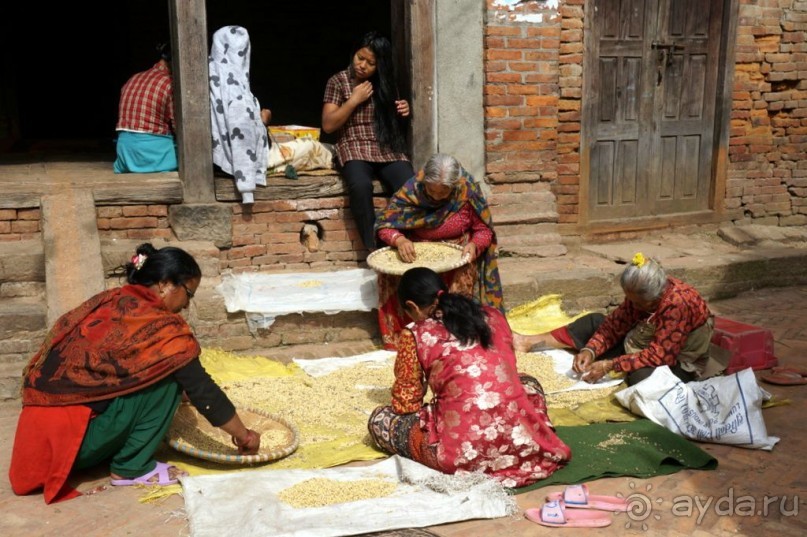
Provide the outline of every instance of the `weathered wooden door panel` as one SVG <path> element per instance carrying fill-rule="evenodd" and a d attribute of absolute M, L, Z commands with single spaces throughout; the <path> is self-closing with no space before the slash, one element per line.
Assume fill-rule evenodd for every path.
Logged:
<path fill-rule="evenodd" d="M 591 0 L 588 13 L 591 18 L 584 103 L 585 138 L 584 158 L 588 159 L 589 221 L 607 220 L 703 210 L 708 208 L 712 174 L 712 152 L 716 99 L 717 68 L 723 0 Z"/>
<path fill-rule="evenodd" d="M 712 179 L 713 142 L 715 127 L 716 89 L 723 0 L 660 0 L 659 22 L 655 40 L 658 75 L 654 109 L 654 120 L 658 132 L 653 135 L 654 140 L 663 141 L 662 160 L 665 164 L 661 173 L 652 175 L 661 178 L 663 184 L 656 188 L 650 176 L 650 193 L 657 192 L 649 201 L 648 208 L 651 214 L 665 214 L 705 210 L 709 208 L 709 195 Z M 657 167 L 662 164 L 655 158 L 652 166 Z"/>
<path fill-rule="evenodd" d="M 646 173 L 646 164 L 642 155 L 651 149 L 646 132 L 652 112 L 652 103 L 643 94 L 643 87 L 650 85 L 652 73 L 647 68 L 651 54 L 647 46 L 649 33 L 655 26 L 654 0 L 595 0 L 593 4 L 593 17 L 599 21 L 592 24 L 590 59 L 591 73 L 587 87 L 584 115 L 594 134 L 586 140 L 589 159 L 589 216 L 595 220 L 639 216 L 646 203 L 647 192 L 642 178 Z"/>

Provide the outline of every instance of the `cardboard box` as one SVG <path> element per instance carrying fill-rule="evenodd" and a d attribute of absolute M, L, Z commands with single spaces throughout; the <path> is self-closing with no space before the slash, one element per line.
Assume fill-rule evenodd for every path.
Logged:
<path fill-rule="evenodd" d="M 315 127 L 311 127 L 296 125 L 289 125 L 271 126 L 271 124 L 268 128 L 270 134 L 275 137 L 290 136 L 294 138 L 299 138 L 308 137 L 318 141 L 320 136 L 320 129 Z"/>
<path fill-rule="evenodd" d="M 768 369 L 779 364 L 774 355 L 774 345 L 773 336 L 770 330 L 716 316 L 712 343 L 732 352 L 731 358 L 725 374 L 731 374 L 749 367 L 755 369 Z"/>

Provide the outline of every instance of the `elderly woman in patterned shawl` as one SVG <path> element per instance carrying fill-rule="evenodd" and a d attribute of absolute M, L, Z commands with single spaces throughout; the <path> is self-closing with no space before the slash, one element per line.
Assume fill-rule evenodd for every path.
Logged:
<path fill-rule="evenodd" d="M 502 290 L 497 264 L 496 239 L 490 210 L 480 187 L 453 156 L 438 153 L 432 156 L 417 175 L 409 180 L 392 198 L 376 223 L 377 235 L 380 240 L 398 250 L 400 258 L 405 262 L 415 262 L 416 254 L 413 242 L 422 241 L 449 242 L 463 246 L 462 255 L 471 262 L 441 275 L 452 291 L 478 298 L 481 303 L 503 311 Z M 399 277 L 379 273 L 379 324 L 385 348 L 395 350 L 397 335 L 402 327 L 403 312 L 395 296 Z"/>
<path fill-rule="evenodd" d="M 245 427 L 232 403 L 206 372 L 199 361 L 200 346 L 180 312 L 188 306 L 201 281 L 201 271 L 193 256 L 174 246 L 157 249 L 145 242 L 124 267 L 129 285 L 101 292 L 59 318 L 24 371 L 21 412 L 14 441 L 9 476 L 15 494 L 27 494 L 43 488 L 46 503 L 69 499 L 80 494 L 66 483 L 71 471 L 109 462 L 112 486 L 175 484 L 184 473 L 176 467 L 155 460 L 153 455 L 165 436 L 184 391 L 191 403 L 210 423 L 228 433 L 241 453 L 256 453 L 260 446 L 260 434 Z"/>
<path fill-rule="evenodd" d="M 253 203 L 256 185 L 265 186 L 269 154 L 269 142 L 267 128 L 271 118 L 270 110 L 261 108 L 258 100 L 252 93 L 250 87 L 250 70 L 251 48 L 249 34 L 245 28 L 238 26 L 225 26 L 214 33 L 209 60 L 209 90 L 210 94 L 213 154 L 213 162 L 225 172 L 234 177 L 236 186 L 245 204 Z"/>

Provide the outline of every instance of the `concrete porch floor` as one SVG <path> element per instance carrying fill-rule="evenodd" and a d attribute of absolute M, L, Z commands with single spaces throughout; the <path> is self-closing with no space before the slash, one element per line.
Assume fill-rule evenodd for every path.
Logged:
<path fill-rule="evenodd" d="M 782 439 L 771 452 L 712 444 L 699 445 L 718 459 L 719 465 L 715 471 L 683 471 L 667 476 L 644 479 L 626 477 L 604 479 L 588 483 L 593 492 L 606 494 L 642 492 L 653 502 L 652 514 L 643 520 L 622 515 L 615 516 L 613 524 L 607 528 L 587 530 L 590 535 L 683 535 L 746 536 L 769 535 L 799 536 L 807 534 L 807 471 L 804 464 L 804 447 L 807 443 L 807 428 L 798 423 L 807 410 L 807 386 L 774 386 L 761 383 L 763 387 L 779 398 L 789 398 L 790 404 L 763 410 L 768 433 Z M 137 501 L 144 492 L 133 488 L 111 488 L 59 504 L 45 505 L 40 494 L 17 498 L 11 491 L 6 477 L 19 407 L 19 401 L 0 402 L 0 494 L 0 536 L 73 535 L 96 536 L 120 535 L 189 536 L 182 498 L 176 494 L 157 504 L 142 504 Z M 807 286 L 751 290 L 731 299 L 710 302 L 713 309 L 718 315 L 772 329 L 775 336 L 775 351 L 780 363 L 807 367 L 807 324 L 802 316 L 807 299 Z M 476 520 L 427 528 L 439 537 L 459 537 L 528 536 L 550 534 L 557 530 L 540 526 L 520 517 L 490 520 Z M 545 495 L 563 487 L 553 486 L 516 496 L 521 509 L 540 506 Z M 102 468 L 94 472 L 80 475 L 75 483 L 81 491 L 87 491 L 109 482 Z M 672 498 L 685 496 L 707 508 L 687 514 L 672 511 Z M 749 501 L 753 501 L 753 514 L 748 511 Z M 743 508 L 738 507 L 737 498 L 743 498 Z"/>

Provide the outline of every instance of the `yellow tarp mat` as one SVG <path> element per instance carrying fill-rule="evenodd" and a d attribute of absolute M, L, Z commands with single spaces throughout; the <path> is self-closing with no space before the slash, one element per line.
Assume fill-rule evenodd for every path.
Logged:
<path fill-rule="evenodd" d="M 389 404 L 393 374 L 391 365 L 370 373 L 365 365 L 359 380 L 332 379 L 336 374 L 312 378 L 294 364 L 284 365 L 282 361 L 260 356 L 244 356 L 213 349 L 204 349 L 200 358 L 206 370 L 239 407 L 247 406 L 283 416 L 298 427 L 300 438 L 299 448 L 292 455 L 280 460 L 251 467 L 223 465 L 190 457 L 165 446 L 157 453 L 157 459 L 178 465 L 193 475 L 246 470 L 253 468 L 268 469 L 328 468 L 353 461 L 381 459 L 388 455 L 372 447 L 366 427 L 369 414 L 376 406 Z M 515 332 L 532 335 L 545 332 L 567 324 L 578 317 L 572 317 L 561 311 L 561 295 L 548 295 L 517 307 L 506 315 Z M 626 421 L 636 418 L 616 403 L 612 393 L 599 399 L 583 403 L 571 408 L 548 408 L 554 426 L 573 425 L 609 421 Z M 155 501 L 172 494 L 181 492 L 181 487 L 176 485 L 149 492 L 141 501 Z M 315 405 L 322 415 L 316 421 L 295 419 L 295 413 L 302 407 Z M 285 400 L 277 400 L 277 393 L 284 393 Z"/>
<path fill-rule="evenodd" d="M 327 468 L 352 461 L 381 459 L 387 455 L 371 446 L 366 426 L 369 412 L 377 406 L 389 403 L 389 388 L 392 383 L 392 367 L 387 368 L 389 379 L 384 379 L 384 389 L 372 388 L 369 400 L 366 396 L 368 389 L 360 386 L 344 386 L 342 393 L 332 393 L 329 401 L 322 401 L 322 395 L 317 393 L 319 385 L 327 383 L 333 375 L 322 377 L 310 377 L 294 364 L 286 365 L 270 358 L 242 356 L 218 350 L 204 349 L 200 358 L 202 365 L 238 407 L 250 407 L 282 416 L 292 422 L 298 429 L 300 442 L 297 450 L 286 458 L 256 466 L 262 468 L 292 469 L 301 468 Z M 239 466 L 224 465 L 187 456 L 168 447 L 158 453 L 158 458 L 180 466 L 193 475 L 245 469 Z M 306 405 L 317 407 L 323 414 L 316 422 L 295 420 L 294 413 Z M 281 393 L 287 394 L 288 404 L 271 400 Z M 352 407 L 336 403 L 345 402 L 355 401 Z"/>
<path fill-rule="evenodd" d="M 513 331 L 524 335 L 533 335 L 547 332 L 568 324 L 574 320 L 588 313 L 584 312 L 576 316 L 570 316 L 561 309 L 561 294 L 552 294 L 543 296 L 533 301 L 518 306 L 507 312 L 506 317 Z"/>

